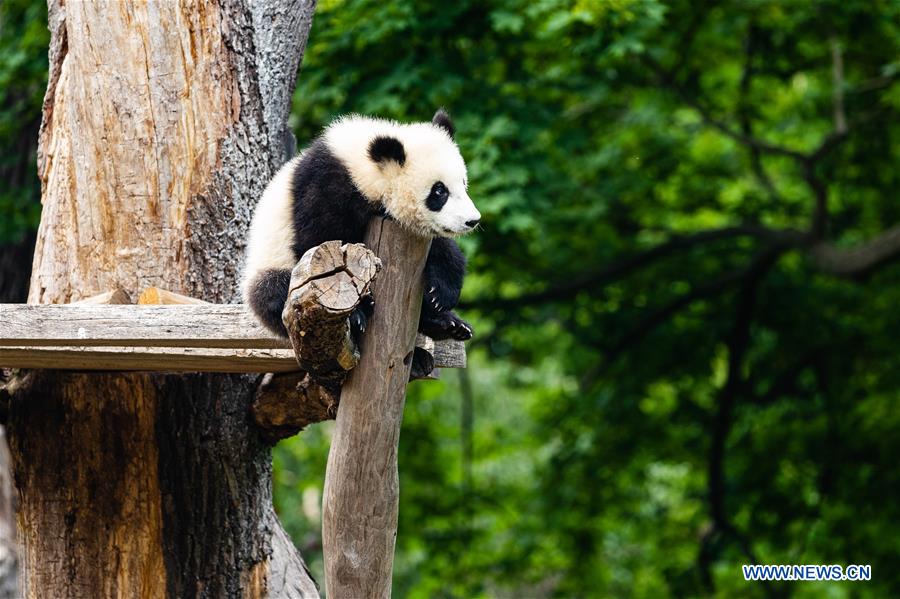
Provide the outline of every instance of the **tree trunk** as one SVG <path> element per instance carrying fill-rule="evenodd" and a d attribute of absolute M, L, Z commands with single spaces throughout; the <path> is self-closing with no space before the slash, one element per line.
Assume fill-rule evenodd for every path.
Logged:
<path fill-rule="evenodd" d="M 43 213 L 36 246 L 29 300 L 38 303 L 64 303 L 120 287 L 131 292 L 153 285 L 214 302 L 234 301 L 245 233 L 255 200 L 294 144 L 286 126 L 292 90 L 314 10 L 314 0 L 103 2 L 50 0 L 50 79 L 43 109 L 38 165 L 42 188 Z M 9 427 L 15 482 L 20 500 L 18 519 L 26 597 L 316 597 L 317 589 L 271 508 L 271 450 L 248 418 L 256 377 L 200 374 L 176 376 L 35 371 L 22 380 L 10 403 Z"/>

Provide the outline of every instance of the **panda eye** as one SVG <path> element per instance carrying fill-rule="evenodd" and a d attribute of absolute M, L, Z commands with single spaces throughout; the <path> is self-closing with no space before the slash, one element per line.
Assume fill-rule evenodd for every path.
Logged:
<path fill-rule="evenodd" d="M 439 181 L 433 185 L 431 193 L 436 196 L 441 197 L 448 195 L 448 191 L 446 187 L 443 183 Z"/>
<path fill-rule="evenodd" d="M 449 192 L 446 186 L 442 182 L 438 181 L 433 185 L 429 195 L 426 199 L 426 206 L 432 211 L 439 212 L 449 199 Z"/>

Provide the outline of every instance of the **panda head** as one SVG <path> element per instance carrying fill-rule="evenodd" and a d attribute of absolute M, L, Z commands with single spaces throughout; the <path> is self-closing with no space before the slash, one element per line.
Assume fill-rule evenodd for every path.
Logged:
<path fill-rule="evenodd" d="M 344 134 L 337 134 L 334 124 L 326 137 L 348 167 L 356 185 L 368 200 L 380 203 L 389 215 L 410 230 L 425 236 L 455 237 L 471 232 L 479 222 L 481 215 L 467 193 L 468 178 L 465 163 L 453 138 L 454 128 L 449 116 L 441 108 L 430 122 L 403 124 L 377 119 L 356 117 L 349 122 L 357 134 L 350 133 L 351 127 Z M 359 140 L 364 140 L 364 156 L 360 156 Z"/>
<path fill-rule="evenodd" d="M 468 181 L 465 163 L 454 140 L 454 127 L 446 112 L 442 108 L 436 112 L 431 122 L 397 126 L 397 130 L 380 132 L 369 142 L 368 155 L 385 179 L 385 190 L 380 199 L 389 214 L 407 227 L 424 234 L 446 237 L 462 235 L 472 231 L 479 222 L 481 215 L 467 193 Z"/>

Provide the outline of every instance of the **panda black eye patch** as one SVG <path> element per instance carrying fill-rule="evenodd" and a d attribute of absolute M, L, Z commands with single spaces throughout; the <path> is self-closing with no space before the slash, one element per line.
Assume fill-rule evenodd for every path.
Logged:
<path fill-rule="evenodd" d="M 440 211 L 449 198 L 449 192 L 445 185 L 439 181 L 434 184 L 426 201 L 426 206 L 432 211 Z"/>

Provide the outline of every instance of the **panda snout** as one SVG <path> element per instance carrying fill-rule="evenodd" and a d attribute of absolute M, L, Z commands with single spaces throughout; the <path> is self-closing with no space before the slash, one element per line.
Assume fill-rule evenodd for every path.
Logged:
<path fill-rule="evenodd" d="M 476 219 L 469 220 L 465 222 L 465 225 L 470 228 L 474 228 L 480 221 L 480 218 L 474 218 Z"/>

